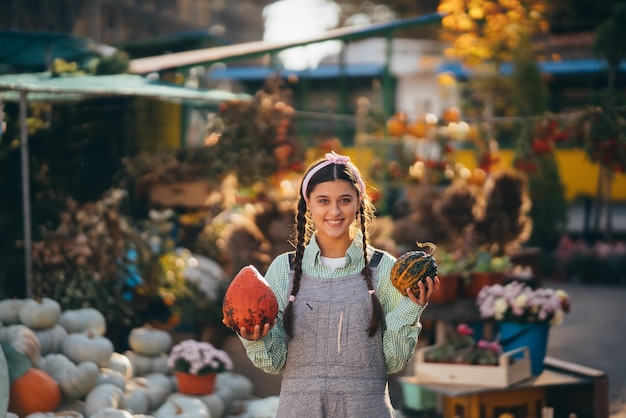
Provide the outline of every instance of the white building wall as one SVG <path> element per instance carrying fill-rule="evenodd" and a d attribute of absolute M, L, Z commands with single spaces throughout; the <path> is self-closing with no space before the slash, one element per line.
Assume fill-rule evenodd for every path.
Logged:
<path fill-rule="evenodd" d="M 390 69 L 392 76 L 398 80 L 395 93 L 396 99 L 396 110 L 407 114 L 413 120 L 426 111 L 440 116 L 445 108 L 459 105 L 459 93 L 457 88 L 445 87 L 440 86 L 438 82 L 438 69 L 443 62 L 443 47 L 440 41 L 403 39 L 395 38 L 392 43 L 393 47 L 393 53 Z M 346 65 L 355 64 L 385 64 L 387 53 L 387 40 L 383 38 L 369 38 L 364 40 L 347 44 L 344 57 Z M 338 63 L 340 57 L 335 56 L 325 59 L 324 63 Z"/>

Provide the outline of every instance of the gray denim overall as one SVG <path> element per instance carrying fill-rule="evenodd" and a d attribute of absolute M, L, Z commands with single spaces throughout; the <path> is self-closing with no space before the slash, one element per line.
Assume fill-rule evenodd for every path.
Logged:
<path fill-rule="evenodd" d="M 293 337 L 288 343 L 288 352 L 285 370 L 283 374 L 277 418 L 386 418 L 394 416 L 387 388 L 387 373 L 382 346 L 381 330 L 374 336 L 369 338 L 367 331 L 372 310 L 371 299 L 364 279 L 360 273 L 337 279 L 322 279 L 302 274 L 299 292 L 294 303 L 294 316 Z M 377 280 L 377 268 L 372 268 L 375 289 Z"/>

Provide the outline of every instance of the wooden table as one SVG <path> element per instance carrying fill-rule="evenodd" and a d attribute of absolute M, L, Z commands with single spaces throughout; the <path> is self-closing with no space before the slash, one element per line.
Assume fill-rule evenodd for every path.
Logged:
<path fill-rule="evenodd" d="M 419 386 L 443 396 L 443 418 L 490 418 L 508 412 L 517 418 L 531 416 L 539 418 L 536 409 L 546 407 L 553 408 L 554 418 L 569 418 L 573 412 L 577 418 L 605 418 L 609 416 L 608 378 L 604 372 L 550 357 L 545 357 L 545 370 L 540 374 L 504 388 L 497 388 L 481 386 L 420 383 L 417 377 L 410 377 Z"/>

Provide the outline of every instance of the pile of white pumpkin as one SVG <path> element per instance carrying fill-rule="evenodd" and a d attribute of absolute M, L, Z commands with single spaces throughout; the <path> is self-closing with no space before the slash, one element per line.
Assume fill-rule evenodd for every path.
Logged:
<path fill-rule="evenodd" d="M 22 418 L 68 417 L 91 418 L 231 418 L 274 418 L 278 397 L 255 399 L 252 395 L 252 383 L 247 377 L 231 372 L 218 373 L 215 393 L 203 396 L 189 396 L 177 392 L 177 382 L 167 361 L 167 355 L 173 343 L 171 333 L 147 326 L 132 329 L 128 342 L 131 349 L 123 353 L 116 352 L 112 342 L 105 337 L 106 320 L 100 312 L 92 308 L 61 311 L 59 304 L 51 299 L 45 298 L 41 300 L 29 299 L 8 299 L 0 301 L 0 338 L 29 358 L 33 366 L 51 376 L 59 386 L 63 400 L 54 411 L 33 412 Z M 33 397 L 37 397 L 37 388 L 32 388 Z M 18 417 L 10 412 L 7 417 Z"/>

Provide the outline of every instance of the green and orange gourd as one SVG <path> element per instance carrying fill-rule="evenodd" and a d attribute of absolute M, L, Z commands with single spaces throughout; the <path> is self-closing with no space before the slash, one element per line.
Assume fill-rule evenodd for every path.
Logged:
<path fill-rule="evenodd" d="M 426 251 L 417 250 L 407 252 L 398 257 L 391 269 L 390 276 L 391 281 L 394 287 L 406 296 L 406 289 L 410 287 L 416 297 L 419 297 L 419 292 L 418 281 L 425 282 L 427 277 L 434 278 L 437 274 L 437 265 L 433 254 L 437 246 L 431 243 L 424 244 L 417 244 L 422 248 L 426 247 Z"/>

